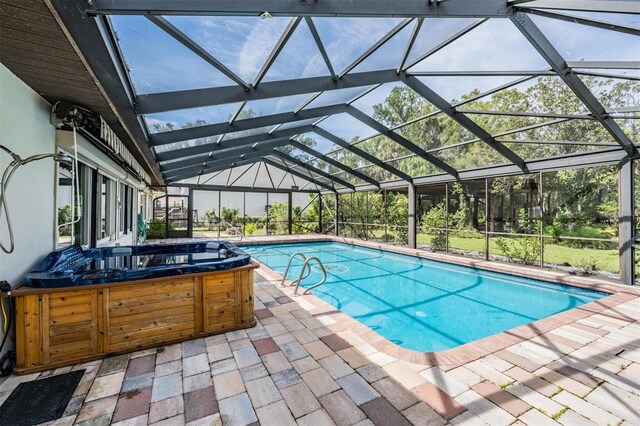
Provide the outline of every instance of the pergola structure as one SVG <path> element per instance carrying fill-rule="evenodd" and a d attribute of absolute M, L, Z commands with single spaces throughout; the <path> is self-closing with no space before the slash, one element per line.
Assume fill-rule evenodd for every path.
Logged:
<path fill-rule="evenodd" d="M 584 83 L 584 76 L 640 82 L 640 28 L 632 19 L 640 14 L 640 2 L 620 0 L 306 0 L 110 0 L 76 1 L 51 0 L 129 133 L 138 146 L 158 184 L 196 188 L 249 190 L 263 188 L 341 193 L 352 191 L 409 188 L 409 229 L 415 229 L 415 185 L 529 173 L 607 163 L 620 163 L 620 217 L 624 219 L 620 228 L 622 281 L 633 281 L 633 160 L 640 158 L 638 144 L 621 123 L 638 119 L 639 106 L 608 106 Z M 185 84 L 162 90 L 142 86 L 133 47 L 128 46 L 121 19 L 131 16 L 143 21 L 206 64 L 219 77 L 210 87 Z M 211 17 L 288 20 L 253 73 L 241 72 L 222 58 L 188 26 Z M 545 65 L 534 70 L 495 63 L 493 69 L 475 69 L 473 63 L 459 69 L 424 67 L 420 65 L 496 21 L 514 31 L 504 37 L 522 37 Z M 468 106 L 507 89 L 525 84 L 541 77 L 559 78 L 584 106 L 584 113 L 476 110 Z M 635 45 L 636 57 L 608 60 L 570 57 L 540 25 L 540 21 L 568 23 L 626 37 Z M 389 127 L 361 105 L 385 85 L 406 86 L 433 107 L 433 111 L 417 119 Z M 385 30 L 380 37 L 375 30 L 358 55 L 346 61 L 335 61 L 335 52 L 327 48 L 327 33 L 319 28 L 318 20 L 359 18 Z M 609 137 L 602 141 L 532 141 L 510 136 L 576 119 L 599 123 Z M 456 144 L 429 148 L 403 134 L 404 127 L 445 114 L 471 137 Z M 285 74 L 284 79 L 271 74 L 285 50 L 299 48 L 293 38 L 303 30 L 322 58 L 310 75 Z M 444 150 L 478 143 L 487 145 L 502 160 L 496 164 L 458 170 L 439 155 Z M 462 98 L 451 99 L 429 83 L 431 78 L 501 79 L 502 83 Z M 479 115 L 520 116 L 537 120 L 534 125 L 494 134 L 472 119 Z M 210 110 L 214 107 L 227 112 L 223 119 L 167 126 L 174 112 Z M 523 158 L 517 146 L 531 143 L 578 147 L 574 151 L 545 158 Z M 380 136 L 397 144 L 405 154 L 400 158 L 379 158 L 374 151 L 363 149 L 361 143 Z M 247 114 L 259 101 L 298 100 L 288 109 Z M 418 158 L 435 172 L 415 177 L 399 165 L 404 158 Z M 338 117 L 341 127 L 367 128 L 368 133 L 352 139 L 323 124 Z M 357 168 L 342 163 L 335 152 L 348 152 L 362 161 Z M 323 140 L 328 150 L 304 143 L 305 136 Z M 372 168 L 382 169 L 389 178 L 379 181 L 367 171 Z M 432 22 L 453 23 L 444 31 L 429 30 Z M 391 54 L 385 49 L 402 39 L 404 46 Z M 165 127 L 153 128 L 159 117 L 164 117 Z M 269 175 L 263 184 L 256 182 L 261 174 Z M 415 232 L 410 232 L 409 245 L 415 245 Z M 215 32 L 211 37 L 224 39 L 224 34 Z M 375 63 L 376 55 L 384 55 L 386 59 Z"/>

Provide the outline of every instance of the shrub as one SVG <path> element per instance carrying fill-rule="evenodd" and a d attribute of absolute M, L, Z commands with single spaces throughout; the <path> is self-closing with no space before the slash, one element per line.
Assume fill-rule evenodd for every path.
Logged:
<path fill-rule="evenodd" d="M 577 270 L 582 274 L 589 275 L 599 270 L 599 262 L 597 258 L 593 256 L 589 256 L 591 257 L 581 259 L 576 266 Z"/>
<path fill-rule="evenodd" d="M 394 241 L 399 244 L 407 244 L 408 242 L 408 230 L 406 227 L 398 226 L 394 229 L 395 233 L 395 237 Z"/>
<path fill-rule="evenodd" d="M 245 226 L 245 234 L 250 236 L 254 234 L 257 229 L 257 227 L 255 223 L 250 223 Z"/>
<path fill-rule="evenodd" d="M 152 219 L 147 226 L 147 239 L 162 239 L 166 238 L 166 223 L 165 219 Z"/>
<path fill-rule="evenodd" d="M 432 236 L 430 243 L 430 247 L 434 250 L 446 250 L 446 235 L 445 231 L 439 230 L 445 228 L 445 219 L 446 211 L 444 203 L 440 203 L 424 214 L 422 218 L 423 232 Z M 438 229 L 432 229 L 434 228 L 440 228 Z"/>
<path fill-rule="evenodd" d="M 596 226 L 582 225 L 569 226 L 554 220 L 553 225 L 549 225 L 545 227 L 545 234 L 554 236 L 553 243 L 562 246 L 576 248 L 610 249 L 612 244 L 608 242 L 604 241 L 574 240 L 559 238 L 562 237 L 599 238 L 609 239 L 614 236 L 612 233 Z"/>
<path fill-rule="evenodd" d="M 540 243 L 538 237 L 501 237 L 496 239 L 496 244 L 502 255 L 506 257 L 509 262 L 520 263 L 531 265 L 535 263 L 540 254 Z"/>
<path fill-rule="evenodd" d="M 539 237 L 535 236 L 514 236 L 510 237 L 501 237 L 496 239 L 496 244 L 501 254 L 507 258 L 509 262 L 520 263 L 531 265 L 535 263 L 539 256 L 541 250 Z M 536 225 L 528 220 L 528 216 L 525 210 L 521 209 L 518 213 L 519 233 L 531 234 L 535 232 Z M 512 229 L 509 233 L 516 234 L 515 230 Z"/>

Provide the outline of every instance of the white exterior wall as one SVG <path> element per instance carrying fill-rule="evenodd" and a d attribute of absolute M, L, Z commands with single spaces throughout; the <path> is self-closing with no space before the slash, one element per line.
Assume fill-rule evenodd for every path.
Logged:
<path fill-rule="evenodd" d="M 11 255 L 0 251 L 0 280 L 8 280 L 14 287 L 21 283 L 22 276 L 34 266 L 54 248 L 55 200 L 54 192 L 55 184 L 55 167 L 53 159 L 45 159 L 20 167 L 13 176 L 6 195 L 15 237 L 15 250 Z M 24 158 L 36 154 L 55 152 L 55 128 L 50 123 L 49 111 L 51 107 L 44 99 L 8 70 L 4 65 L 0 64 L 0 143 Z M 8 243 L 8 234 L 4 218 L 0 222 L 0 237 L 6 246 Z M 0 171 L 4 171 L 12 159 L 5 153 L 0 151 Z"/>
<path fill-rule="evenodd" d="M 117 230 L 112 233 L 109 241 L 97 244 L 100 247 L 122 245 L 132 245 L 137 243 L 136 232 L 137 234 L 137 215 L 138 211 L 137 190 L 146 190 L 145 185 L 132 177 L 123 169 L 88 141 L 81 135 L 76 136 L 78 148 L 78 160 L 91 168 L 98 169 L 99 172 L 107 176 L 115 182 L 117 194 L 115 199 L 122 199 L 119 193 L 120 189 L 120 183 L 125 183 L 134 188 L 134 197 L 133 204 L 135 208 L 133 218 L 132 229 L 128 234 L 120 235 Z M 73 133 L 69 131 L 56 130 L 56 140 L 59 147 L 63 147 L 69 155 L 73 155 Z M 117 229 L 120 219 L 120 211 L 114 211 L 113 216 L 114 225 Z"/>
<path fill-rule="evenodd" d="M 11 255 L 0 251 L 0 280 L 7 280 L 14 287 L 20 285 L 24 275 L 41 261 L 44 256 L 55 249 L 57 241 L 56 192 L 57 169 L 53 159 L 44 159 L 20 167 L 13 176 L 6 194 L 15 238 L 15 250 Z M 57 131 L 50 121 L 51 105 L 0 63 L 0 143 L 23 158 L 36 154 L 56 152 L 56 142 L 69 153 L 73 155 L 73 137 L 71 132 Z M 118 165 L 83 138 L 78 135 L 78 160 L 115 180 L 117 191 L 122 181 L 135 189 L 133 202 L 134 210 L 132 229 L 128 234 L 120 235 L 116 230 L 104 245 L 129 245 L 135 243 L 138 206 L 138 189 L 150 193 L 144 185 L 131 177 Z M 0 151 L 0 174 L 13 160 L 5 151 Z M 0 221 L 0 237 L 4 245 L 8 245 L 8 230 L 3 217 Z M 117 229 L 120 212 L 111 211 Z M 0 341 L 3 336 L 0 328 Z"/>
<path fill-rule="evenodd" d="M 15 238 L 15 251 L 11 254 L 7 254 L 0 250 L 0 280 L 6 280 L 14 287 L 19 285 L 24 274 L 30 270 L 47 254 L 54 248 L 55 199 L 54 195 L 55 179 L 55 168 L 53 159 L 44 159 L 21 167 L 14 174 L 6 194 Z M 24 158 L 36 154 L 55 152 L 55 136 L 54 127 L 50 123 L 49 114 L 51 106 L 40 96 L 0 63 L 0 143 Z M 8 245 L 8 233 L 4 218 L 0 220 L 0 238 L 5 246 Z M 4 171 L 12 159 L 4 152 L 0 150 L 0 173 Z M 1 357 L 14 343 L 8 340 Z M 0 340 L 4 336 L 0 328 Z"/>

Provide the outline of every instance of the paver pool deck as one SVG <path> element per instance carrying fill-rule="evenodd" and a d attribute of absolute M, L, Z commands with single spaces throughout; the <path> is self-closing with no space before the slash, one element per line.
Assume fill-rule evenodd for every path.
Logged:
<path fill-rule="evenodd" d="M 454 352 L 418 355 L 395 347 L 356 321 L 313 296 L 293 296 L 291 287 L 280 288 L 280 276 L 264 266 L 256 275 L 255 286 L 257 327 L 24 376 L 11 376 L 0 383 L 0 404 L 19 383 L 75 370 L 86 371 L 63 417 L 49 424 L 188 425 L 372 425 L 442 425 L 446 424 L 493 425 L 588 425 L 640 425 L 640 291 L 636 288 L 599 281 L 596 287 L 614 292 L 612 296 L 498 335 L 459 347 Z M 589 279 L 565 277 L 574 284 L 589 285 Z M 491 262 L 495 270 L 513 267 Z M 546 272 L 529 268 L 541 278 Z M 453 257 L 459 264 L 472 261 Z"/>

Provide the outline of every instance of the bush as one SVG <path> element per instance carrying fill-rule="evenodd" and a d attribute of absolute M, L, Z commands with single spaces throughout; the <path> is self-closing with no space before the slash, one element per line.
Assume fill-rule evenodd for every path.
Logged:
<path fill-rule="evenodd" d="M 520 263 L 528 265 L 534 265 L 540 254 L 540 243 L 538 237 L 517 237 L 501 237 L 496 239 L 496 244 L 502 255 L 506 257 L 509 262 Z"/>
<path fill-rule="evenodd" d="M 408 242 L 408 229 L 405 227 L 397 226 L 399 227 L 393 227 L 394 229 L 395 239 L 394 237 L 394 242 L 398 244 L 407 244 Z"/>
<path fill-rule="evenodd" d="M 250 236 L 254 234 L 257 229 L 257 227 L 255 223 L 250 223 L 245 226 L 245 234 Z"/>
<path fill-rule="evenodd" d="M 591 241 L 564 239 L 559 237 L 601 238 L 608 239 L 613 237 L 612 234 L 600 228 L 594 226 L 586 225 L 569 226 L 565 224 L 555 221 L 553 225 L 549 225 L 545 227 L 545 234 L 554 236 L 553 243 L 562 246 L 576 248 L 588 248 L 605 250 L 611 248 L 611 243 L 603 241 Z"/>
<path fill-rule="evenodd" d="M 579 273 L 585 275 L 589 275 L 594 273 L 600 269 L 598 259 L 593 256 L 589 256 L 591 257 L 581 259 L 576 266 Z"/>
<path fill-rule="evenodd" d="M 501 237 L 496 239 L 496 244 L 501 254 L 507 258 L 509 262 L 520 263 L 531 265 L 535 263 L 539 256 L 541 250 L 539 237 L 535 236 L 527 236 L 523 237 L 514 235 L 513 237 Z M 534 234 L 536 226 L 528 220 L 528 216 L 525 210 L 521 209 L 518 213 L 519 233 Z M 515 230 L 511 230 L 510 233 L 515 234 Z"/>
<path fill-rule="evenodd" d="M 431 250 L 446 250 L 446 232 L 438 229 L 432 229 L 436 228 L 445 229 L 445 219 L 446 211 L 444 203 L 440 203 L 424 214 L 422 218 L 423 232 L 432 236 L 430 243 Z"/>
<path fill-rule="evenodd" d="M 147 239 L 162 239 L 166 238 L 166 223 L 165 219 L 153 219 L 148 223 L 147 228 Z"/>

